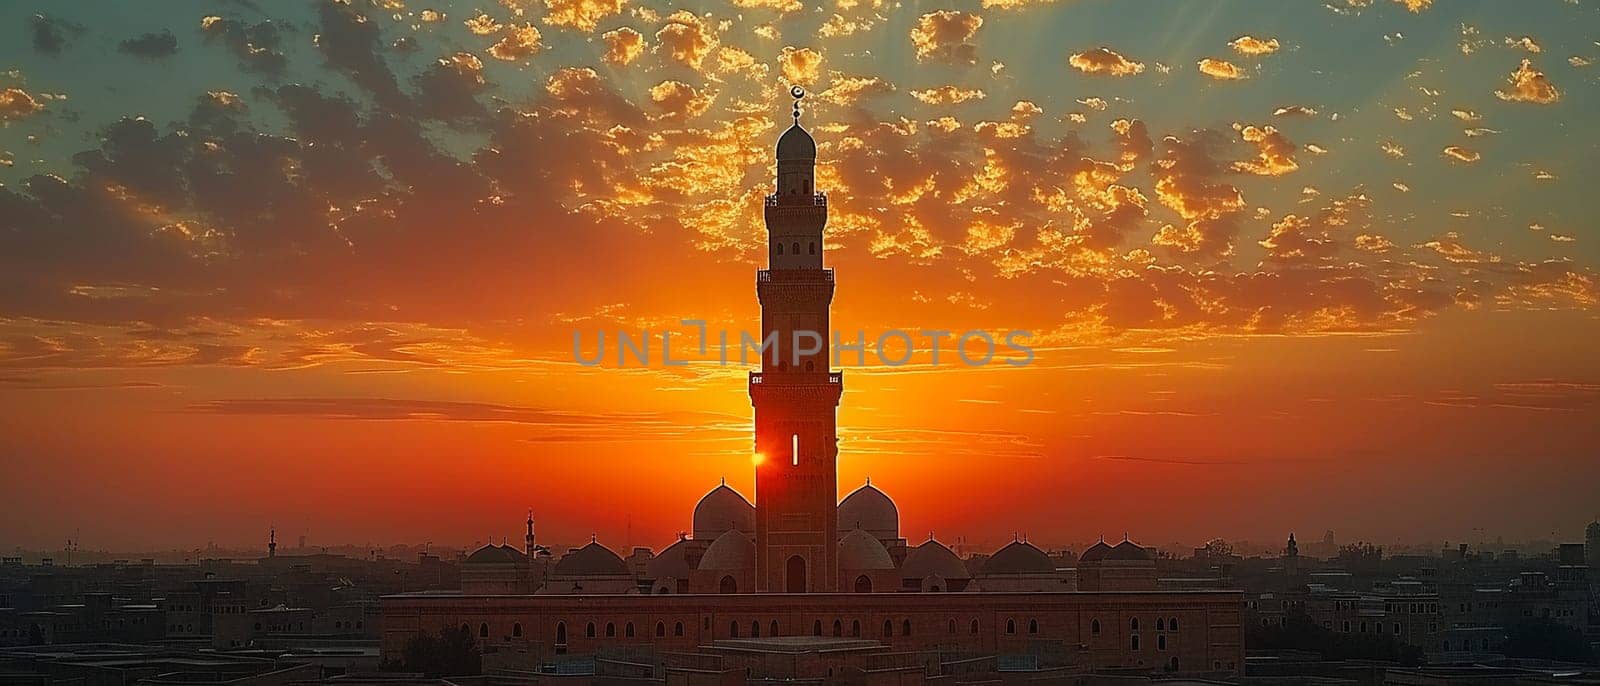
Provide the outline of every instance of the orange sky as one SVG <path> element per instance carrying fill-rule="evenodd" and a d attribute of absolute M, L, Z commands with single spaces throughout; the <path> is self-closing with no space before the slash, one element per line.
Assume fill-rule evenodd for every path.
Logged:
<path fill-rule="evenodd" d="M 781 1 L 678 7 L 657 2 L 339 3 L 317 1 L 218 14 L 177 4 L 142 10 L 19 3 L 0 8 L 0 25 L 28 28 L 0 57 L 0 499 L 19 515 L 0 523 L 0 548 L 57 548 L 72 534 L 93 550 L 259 544 L 268 526 L 321 544 L 513 541 L 530 506 L 547 540 L 662 546 L 688 527 L 692 504 L 720 478 L 750 494 L 750 409 L 742 367 L 583 368 L 572 361 L 572 332 L 663 331 L 690 317 L 733 332 L 758 326 L 753 276 L 764 258 L 761 208 L 792 82 L 807 86 L 805 122 L 819 141 L 819 189 L 830 194 L 827 264 L 837 271 L 836 330 L 1030 330 L 1038 356 L 1027 368 L 847 365 L 839 419 L 841 496 L 869 476 L 900 504 L 904 536 L 995 545 L 1019 532 L 1044 545 L 1128 534 L 1146 543 L 1321 536 L 1391 542 L 1574 537 L 1600 510 L 1600 366 L 1591 179 L 1598 172 L 1595 6 L 1401 3 L 1182 3 L 1136 12 L 1106 1 L 987 0 L 974 6 L 837 2 L 808 11 Z"/>

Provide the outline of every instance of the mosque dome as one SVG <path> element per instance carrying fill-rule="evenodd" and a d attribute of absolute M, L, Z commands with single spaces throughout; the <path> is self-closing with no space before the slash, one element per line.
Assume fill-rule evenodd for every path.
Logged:
<path fill-rule="evenodd" d="M 687 560 L 686 553 L 688 547 L 684 539 L 680 539 L 649 560 L 646 565 L 646 577 L 653 580 L 674 579 L 687 579 L 691 570 Z"/>
<path fill-rule="evenodd" d="M 1116 561 L 1152 561 L 1153 557 L 1149 550 L 1128 540 L 1124 541 L 1110 548 L 1104 559 Z"/>
<path fill-rule="evenodd" d="M 1055 565 L 1044 552 L 1028 543 L 1020 541 L 1015 541 L 996 552 L 984 563 L 983 570 L 985 575 L 1002 574 L 1025 574 L 1054 573 Z"/>
<path fill-rule="evenodd" d="M 839 542 L 838 565 L 840 569 L 851 570 L 872 570 L 895 569 L 894 560 L 879 540 L 861 529 L 855 529 L 843 537 Z"/>
<path fill-rule="evenodd" d="M 592 542 L 564 556 L 555 564 L 553 575 L 566 577 L 629 575 L 630 571 L 624 561 L 612 551 L 597 542 Z"/>
<path fill-rule="evenodd" d="M 868 482 L 847 496 L 838 506 L 837 514 L 838 524 L 841 529 L 858 528 L 881 540 L 895 539 L 899 537 L 898 514 L 897 508 L 889 497 Z"/>
<path fill-rule="evenodd" d="M 467 557 L 466 562 L 470 564 L 497 563 L 514 563 L 522 560 L 524 556 L 520 551 L 505 545 L 498 546 L 490 544 L 482 547 Z"/>
<path fill-rule="evenodd" d="M 969 579 L 971 575 L 962 560 L 946 546 L 931 539 L 912 549 L 907 555 L 901 568 L 902 577 L 920 579 L 935 576 L 945 579 Z"/>
<path fill-rule="evenodd" d="M 734 570 L 755 569 L 757 554 L 755 544 L 749 537 L 739 531 L 729 530 L 718 536 L 707 549 L 700 561 L 698 568 L 704 570 Z"/>
<path fill-rule="evenodd" d="M 705 495 L 696 506 L 693 515 L 693 538 L 703 540 L 714 540 L 727 531 L 734 530 L 753 535 L 755 528 L 755 509 L 747 499 L 723 483 Z"/>
<path fill-rule="evenodd" d="M 1102 539 L 1084 551 L 1084 553 L 1077 558 L 1080 563 L 1087 562 L 1096 562 L 1105 559 L 1112 549 Z"/>
<path fill-rule="evenodd" d="M 776 157 L 778 161 L 789 160 L 814 160 L 817 155 L 816 143 L 810 134 L 803 129 L 797 122 L 788 129 L 779 139 L 776 150 Z"/>

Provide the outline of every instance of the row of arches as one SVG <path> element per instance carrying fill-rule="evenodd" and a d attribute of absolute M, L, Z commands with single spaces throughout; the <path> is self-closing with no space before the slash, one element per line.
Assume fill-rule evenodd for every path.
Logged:
<path fill-rule="evenodd" d="M 801 255 L 801 242 L 795 241 L 791 243 L 790 255 Z M 809 255 L 817 255 L 817 243 L 809 240 L 806 244 Z M 776 255 L 785 255 L 784 245 L 781 241 L 776 241 L 774 244 Z"/>
<path fill-rule="evenodd" d="M 1178 631 L 1178 619 L 1161 617 L 1156 620 L 1156 631 Z M 556 645 L 565 645 L 567 641 L 567 629 L 565 620 L 556 624 L 555 639 Z M 880 635 L 886 639 L 895 636 L 897 625 L 893 619 L 884 619 Z M 744 636 L 761 638 L 763 630 L 760 620 L 751 620 Z M 600 638 L 601 627 L 595 622 L 587 622 L 584 629 L 585 638 Z M 831 626 L 831 636 L 845 637 L 846 627 L 842 619 L 834 619 Z M 898 625 L 899 636 L 907 637 L 912 635 L 912 621 L 908 618 L 902 618 Z M 624 622 L 621 630 L 623 638 L 637 638 L 635 622 Z M 603 637 L 615 638 L 619 635 L 616 622 L 606 622 L 603 626 Z M 668 627 L 664 621 L 656 621 L 653 634 L 657 638 L 667 638 Z M 860 620 L 855 618 L 848 627 L 850 637 L 862 637 L 862 626 Z M 731 620 L 728 635 L 733 638 L 741 637 L 742 630 L 740 620 Z M 1013 635 L 1018 632 L 1019 624 L 1017 618 L 1007 618 L 1004 633 Z M 1028 635 L 1039 634 L 1040 626 L 1037 618 L 1028 618 L 1026 628 Z M 685 636 L 685 627 L 683 621 L 676 621 L 671 628 L 672 636 L 678 638 Z M 772 619 L 766 631 L 767 636 L 781 636 L 778 620 Z M 490 637 L 489 623 L 485 622 L 479 624 L 476 635 L 485 640 Z M 824 621 L 816 618 L 813 622 L 812 635 L 824 636 Z M 1097 636 L 1102 633 L 1102 626 L 1098 617 L 1090 621 L 1090 634 Z M 520 638 L 524 635 L 522 622 L 513 622 L 511 629 L 511 637 Z M 969 624 L 969 634 L 980 634 L 980 621 L 974 617 Z M 1140 638 L 1136 632 L 1130 636 L 1130 649 L 1140 650 Z M 1157 637 L 1157 650 L 1166 650 L 1167 636 L 1160 633 Z M 948 634 L 958 633 L 958 621 L 952 618 L 948 620 Z M 1139 618 L 1129 620 L 1129 631 L 1138 632 L 1140 628 Z M 473 631 L 468 623 L 460 627 L 465 634 Z"/>

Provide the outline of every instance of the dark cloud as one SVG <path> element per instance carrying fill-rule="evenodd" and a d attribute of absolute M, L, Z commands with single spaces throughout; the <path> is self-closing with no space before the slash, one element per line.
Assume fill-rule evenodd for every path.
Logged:
<path fill-rule="evenodd" d="M 146 33 L 136 37 L 123 40 L 119 45 L 119 52 L 145 58 L 161 58 L 173 55 L 178 51 L 178 40 L 170 31 L 164 30 L 158 33 Z"/>
<path fill-rule="evenodd" d="M 30 32 L 33 48 L 38 52 L 51 55 L 60 54 L 72 39 L 84 33 L 86 29 L 80 24 L 41 13 L 33 15 L 30 20 Z"/>
<path fill-rule="evenodd" d="M 219 43 L 225 47 L 237 58 L 241 68 L 273 77 L 279 76 L 287 65 L 287 58 L 281 50 L 284 32 L 291 30 L 287 25 L 267 20 L 251 24 L 237 19 L 212 16 L 202 20 L 201 29 L 207 43 Z"/>

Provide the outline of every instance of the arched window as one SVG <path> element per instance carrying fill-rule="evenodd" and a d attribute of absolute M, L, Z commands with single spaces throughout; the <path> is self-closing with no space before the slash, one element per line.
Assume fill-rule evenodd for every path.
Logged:
<path fill-rule="evenodd" d="M 521 637 L 523 633 L 522 626 L 519 621 L 513 624 L 512 635 L 514 637 Z"/>
<path fill-rule="evenodd" d="M 1139 631 L 1139 622 L 1137 617 L 1135 617 L 1130 620 L 1130 630 L 1135 631 Z"/>
<path fill-rule="evenodd" d="M 1162 651 L 1166 650 L 1167 646 L 1167 637 L 1164 635 L 1158 635 L 1157 644 L 1157 648 Z"/>
<path fill-rule="evenodd" d="M 723 594 L 733 594 L 737 593 L 737 581 L 730 575 L 726 575 L 721 579 L 719 591 Z"/>
<path fill-rule="evenodd" d="M 855 581 L 855 592 L 860 593 L 870 593 L 872 589 L 871 579 L 866 575 L 859 575 Z M 811 363 L 807 362 L 808 372 Z"/>
<path fill-rule="evenodd" d="M 902 636 L 911 636 L 911 623 L 909 619 L 904 619 L 902 623 Z"/>
<path fill-rule="evenodd" d="M 1135 634 L 1131 636 L 1131 650 L 1135 651 L 1139 650 L 1139 636 Z"/>
<path fill-rule="evenodd" d="M 465 636 L 470 636 L 471 632 L 471 629 L 469 624 L 464 623 L 461 627 L 461 633 Z M 181 631 L 181 625 L 179 625 L 180 629 Z"/>
<path fill-rule="evenodd" d="M 1168 671 L 1178 671 L 1178 659 L 1175 655 L 1169 659 L 1167 667 Z"/>
<path fill-rule="evenodd" d="M 793 254 L 798 255 L 800 254 L 799 241 L 792 242 L 792 248 Z"/>
<path fill-rule="evenodd" d="M 611 622 L 608 622 L 605 627 L 605 637 L 610 638 L 614 638 L 616 634 L 615 624 Z"/>
<path fill-rule="evenodd" d="M 658 621 L 655 628 L 655 636 L 659 638 L 660 637 L 665 637 L 665 627 L 664 622 Z"/>
<path fill-rule="evenodd" d="M 489 629 L 487 623 L 481 623 L 479 629 L 479 638 L 487 638 L 489 635 Z"/>
<path fill-rule="evenodd" d="M 807 593 L 807 572 L 805 559 L 798 555 L 793 555 L 786 562 L 786 592 L 791 593 Z M 798 244 L 796 244 L 796 252 L 798 255 Z"/>
<path fill-rule="evenodd" d="M 558 622 L 555 635 L 555 643 L 558 645 L 565 645 L 567 642 L 567 630 L 564 622 Z"/>
<path fill-rule="evenodd" d="M 737 621 L 731 621 L 730 624 L 730 628 L 729 633 L 730 637 L 735 638 L 739 637 L 739 626 Z"/>
<path fill-rule="evenodd" d="M 892 620 L 887 619 L 884 620 L 882 634 L 885 637 L 893 637 L 893 625 Z"/>
<path fill-rule="evenodd" d="M 974 635 L 979 634 L 979 621 L 976 619 L 972 619 L 970 625 L 970 633 Z"/>
<path fill-rule="evenodd" d="M 775 637 L 779 635 L 779 626 L 777 620 L 772 620 L 770 624 L 769 631 L 769 635 Z"/>
<path fill-rule="evenodd" d="M 1038 634 L 1038 623 L 1036 619 L 1029 619 L 1028 634 Z"/>
<path fill-rule="evenodd" d="M 954 619 L 950 619 L 948 623 L 948 633 L 955 634 L 957 630 L 956 622 Z"/>
<path fill-rule="evenodd" d="M 1157 631 L 1165 630 L 1165 622 L 1164 618 L 1158 617 L 1156 628 Z"/>
<path fill-rule="evenodd" d="M 684 636 L 684 626 L 682 622 L 676 622 L 674 628 L 674 636 L 680 637 Z"/>
<path fill-rule="evenodd" d="M 595 623 L 591 622 L 586 625 L 586 638 L 596 638 L 596 627 Z"/>
<path fill-rule="evenodd" d="M 628 622 L 625 626 L 624 632 L 626 638 L 631 638 L 635 637 L 635 630 L 633 622 Z"/>
<path fill-rule="evenodd" d="M 753 620 L 751 626 L 751 637 L 760 637 L 760 627 L 759 620 Z"/>
<path fill-rule="evenodd" d="M 861 625 L 859 620 L 853 620 L 852 624 L 852 628 L 851 637 L 861 637 Z"/>
<path fill-rule="evenodd" d="M 784 251 L 781 242 L 776 243 L 776 255 L 783 255 Z"/>
<path fill-rule="evenodd" d="M 833 626 L 832 635 L 836 637 L 842 636 L 842 626 L 840 620 L 835 620 Z"/>
<path fill-rule="evenodd" d="M 822 625 L 820 619 L 814 620 L 814 624 L 813 629 L 814 636 L 822 636 Z"/>
<path fill-rule="evenodd" d="M 1101 627 L 1100 623 L 1098 619 L 1092 619 L 1091 624 L 1091 635 L 1099 635 L 1101 632 Z"/>
<path fill-rule="evenodd" d="M 816 254 L 816 244 L 817 243 L 813 242 L 808 243 L 809 254 L 814 255 Z"/>
<path fill-rule="evenodd" d="M 1008 619 L 1006 623 L 1006 634 L 1016 634 L 1016 624 L 1014 619 Z"/>

